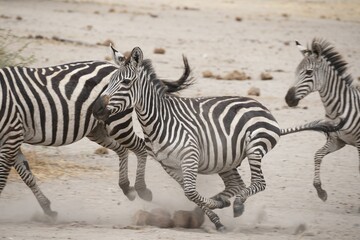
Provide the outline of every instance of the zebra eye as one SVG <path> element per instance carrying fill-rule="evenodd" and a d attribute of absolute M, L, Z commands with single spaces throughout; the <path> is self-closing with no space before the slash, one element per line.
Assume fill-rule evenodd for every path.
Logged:
<path fill-rule="evenodd" d="M 122 82 L 123 84 L 128 85 L 132 82 L 131 81 L 130 79 L 123 79 Z"/>
<path fill-rule="evenodd" d="M 313 74 L 313 70 L 311 69 L 307 69 L 305 73 L 307 75 L 312 75 Z"/>

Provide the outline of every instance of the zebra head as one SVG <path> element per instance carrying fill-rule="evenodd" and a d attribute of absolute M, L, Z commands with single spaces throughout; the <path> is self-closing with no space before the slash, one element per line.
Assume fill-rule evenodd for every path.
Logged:
<path fill-rule="evenodd" d="M 304 57 L 298 66 L 295 73 L 296 77 L 296 80 L 294 84 L 288 91 L 285 98 L 287 104 L 291 107 L 297 106 L 300 100 L 307 96 L 310 92 L 318 91 L 321 87 L 323 78 L 318 76 L 324 74 L 321 72 L 322 68 L 321 67 L 324 60 L 321 58 L 322 48 L 320 44 L 314 40 L 312 46 L 312 50 L 306 48 L 296 41 L 297 46 Z"/>
<path fill-rule="evenodd" d="M 139 77 L 139 72 L 138 68 L 142 63 L 143 57 L 143 53 L 139 47 L 134 48 L 131 53 L 129 57 L 120 56 L 116 50 L 111 46 L 113 53 L 113 57 L 115 61 L 118 66 L 118 70 L 112 75 L 109 83 L 107 87 L 95 102 L 93 108 L 93 115 L 99 120 L 104 121 L 110 116 L 119 112 L 121 112 L 129 108 L 133 107 L 135 103 L 134 98 L 133 88 L 134 84 Z"/>

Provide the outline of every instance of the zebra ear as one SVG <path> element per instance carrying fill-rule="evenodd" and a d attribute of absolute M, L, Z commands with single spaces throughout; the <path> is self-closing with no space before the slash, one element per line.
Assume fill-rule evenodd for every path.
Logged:
<path fill-rule="evenodd" d="M 120 65 L 123 60 L 124 62 L 125 57 L 124 59 L 124 55 L 123 55 L 113 47 L 111 43 L 110 42 L 110 47 L 112 51 L 112 55 L 114 62 L 118 65 Z"/>
<path fill-rule="evenodd" d="M 138 47 L 136 47 L 132 50 L 130 58 L 130 62 L 134 67 L 138 67 L 142 64 L 143 58 L 143 54 L 142 50 Z"/>
<path fill-rule="evenodd" d="M 308 49 L 303 46 L 297 41 L 295 41 L 296 45 L 300 51 L 304 56 L 308 56 L 312 53 L 311 50 Z"/>

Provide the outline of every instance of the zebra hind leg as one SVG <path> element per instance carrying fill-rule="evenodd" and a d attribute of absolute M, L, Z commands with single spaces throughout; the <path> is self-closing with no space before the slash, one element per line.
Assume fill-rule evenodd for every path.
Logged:
<path fill-rule="evenodd" d="M 244 203 L 248 197 L 249 197 L 259 192 L 264 190 L 266 186 L 266 183 L 262 173 L 261 166 L 261 162 L 263 155 L 263 153 L 259 150 L 254 150 L 253 153 L 248 154 L 248 159 L 250 167 L 251 173 L 251 183 L 249 187 L 241 189 L 240 193 L 236 196 L 234 203 L 233 208 L 234 217 L 239 217 L 244 211 Z"/>
<path fill-rule="evenodd" d="M 327 199 L 327 192 L 323 189 L 321 185 L 320 174 L 320 168 L 322 160 L 326 155 L 330 153 L 338 150 L 345 146 L 344 142 L 336 138 L 334 138 L 330 136 L 327 140 L 326 144 L 316 152 L 314 160 L 315 169 L 314 174 L 313 186 L 314 186 L 317 192 L 318 196 L 322 201 L 326 201 Z"/>
<path fill-rule="evenodd" d="M 240 191 L 240 189 L 246 188 L 246 187 L 239 174 L 236 168 L 224 173 L 219 173 L 219 175 L 222 179 L 224 183 L 225 187 L 224 191 L 223 191 L 211 198 L 215 200 L 221 201 L 224 203 L 224 207 L 227 207 L 231 205 L 230 201 L 229 200 L 230 198 L 237 195 Z"/>
<path fill-rule="evenodd" d="M 225 229 L 224 225 L 220 222 L 220 219 L 218 215 L 216 214 L 209 208 L 203 204 L 198 202 L 192 201 L 194 202 L 199 206 L 193 211 L 196 211 L 198 215 L 200 210 L 201 210 L 207 215 L 211 222 L 213 222 L 215 226 L 218 231 L 224 231 Z M 166 166 L 160 162 L 160 163 L 165 171 L 174 179 L 178 182 L 183 189 L 184 189 L 184 181 L 183 174 L 178 169 L 170 168 Z M 216 200 L 211 200 L 214 201 Z"/>
<path fill-rule="evenodd" d="M 50 219 L 52 221 L 56 220 L 58 214 L 56 211 L 52 211 L 50 206 L 51 204 L 50 200 L 44 195 L 38 186 L 36 182 L 36 180 L 30 169 L 30 167 L 27 160 L 21 151 L 20 150 L 16 158 L 14 166 L 17 172 L 26 185 L 31 189 L 37 200 L 42 208 L 44 212 Z"/>

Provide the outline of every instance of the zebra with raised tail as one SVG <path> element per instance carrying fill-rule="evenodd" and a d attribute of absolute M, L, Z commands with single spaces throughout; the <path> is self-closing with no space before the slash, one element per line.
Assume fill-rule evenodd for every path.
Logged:
<path fill-rule="evenodd" d="M 268 109 L 254 99 L 243 97 L 224 97 L 184 98 L 165 93 L 160 93 L 155 90 L 153 81 L 156 75 L 149 60 L 143 60 L 143 54 L 140 48 L 134 48 L 130 56 L 120 61 L 118 71 L 113 75 L 107 88 L 101 95 L 94 105 L 94 114 L 96 118 L 103 120 L 112 115 L 130 108 L 134 108 L 144 133 L 146 146 L 149 154 L 160 163 L 164 170 L 180 184 L 186 196 L 200 207 L 215 225 L 218 230 L 224 229 L 219 217 L 211 210 L 230 206 L 229 198 L 236 196 L 233 207 L 235 217 L 240 216 L 244 209 L 243 204 L 248 197 L 264 190 L 266 185 L 261 168 L 261 161 L 265 154 L 275 147 L 279 139 L 281 131 L 276 121 Z M 198 174 L 219 174 L 225 184 L 225 190 L 210 199 L 201 196 L 196 189 L 196 179 Z M 245 156 L 248 158 L 251 171 L 251 186 L 246 187 L 237 170 Z M 316 125 L 302 130 L 316 129 Z M 289 131 L 299 131 L 294 129 Z"/>
<path fill-rule="evenodd" d="M 44 68 L 9 67 L 0 69 L 0 195 L 6 184 L 10 168 L 14 167 L 22 179 L 33 192 L 46 215 L 55 218 L 57 213 L 51 210 L 49 199 L 44 195 L 38 186 L 27 161 L 20 149 L 22 143 L 50 146 L 61 146 L 73 143 L 85 137 L 99 144 L 116 152 L 119 158 L 119 186 L 127 197 L 132 201 L 135 197 L 135 191 L 145 200 L 151 201 L 152 193 L 145 185 L 145 167 L 147 154 L 143 140 L 136 135 L 133 129 L 132 116 L 132 108 L 115 115 L 101 123 L 92 116 L 92 105 L 102 91 L 106 88 L 111 75 L 116 72 L 117 68 L 114 64 L 101 61 L 84 61 Z M 179 81 L 171 82 L 156 80 L 156 86 L 159 91 L 170 92 L 176 92 L 188 86 L 189 66 L 185 65 L 184 72 Z M 128 177 L 128 150 L 133 151 L 138 158 L 138 162 L 135 185 L 131 187 Z M 114 55 L 115 60 L 120 56 Z"/>
<path fill-rule="evenodd" d="M 347 144 L 357 147 L 360 161 L 360 89 L 357 85 L 353 83 L 353 79 L 347 70 L 347 63 L 329 42 L 323 39 L 314 38 L 310 49 L 303 47 L 300 43 L 295 42 L 304 57 L 296 69 L 296 80 L 292 87 L 289 88 L 285 98 L 286 102 L 290 107 L 297 106 L 300 100 L 312 92 L 318 91 L 325 110 L 325 120 L 334 122 L 340 119 L 344 122 L 342 127 L 338 131 L 328 134 L 326 144 L 316 152 L 314 160 L 315 167 L 313 184 L 317 191 L 319 198 L 326 202 L 328 193 L 321 187 L 320 172 L 320 166 L 323 158 L 328 154 L 342 148 Z"/>

